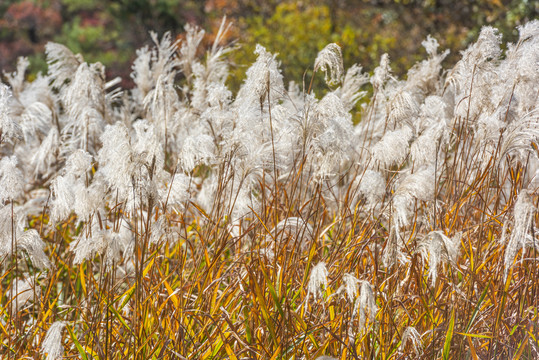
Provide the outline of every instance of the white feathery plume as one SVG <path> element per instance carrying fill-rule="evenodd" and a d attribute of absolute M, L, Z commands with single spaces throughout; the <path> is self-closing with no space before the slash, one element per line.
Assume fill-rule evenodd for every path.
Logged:
<path fill-rule="evenodd" d="M 84 150 L 80 149 L 75 151 L 69 156 L 63 169 L 63 175 L 60 175 L 53 179 L 51 186 L 52 195 L 51 206 L 51 219 L 54 223 L 65 218 L 74 210 L 81 221 L 86 220 L 99 205 L 102 198 L 100 188 L 98 183 L 92 184 L 88 189 L 86 186 L 86 173 L 92 168 L 92 156 Z"/>
<path fill-rule="evenodd" d="M 310 295 L 315 301 L 320 298 L 321 299 L 323 298 L 323 294 L 322 289 L 327 289 L 328 283 L 327 276 L 328 278 L 328 273 L 325 262 L 320 262 L 312 268 L 307 288 L 306 305 L 308 305 Z"/>
<path fill-rule="evenodd" d="M 166 32 L 159 42 L 157 34 L 151 30 L 150 35 L 155 46 L 150 50 L 147 45 L 137 51 L 137 56 L 132 66 L 132 72 L 130 76 L 133 80 L 136 86 L 133 92 L 133 96 L 136 101 L 136 106 L 146 101 L 146 106 L 153 98 L 153 96 L 148 97 L 150 91 L 156 87 L 160 77 L 163 84 L 172 83 L 176 75 L 180 62 L 176 54 L 179 42 L 174 40 L 170 32 Z M 170 91 L 166 92 L 170 95 Z"/>
<path fill-rule="evenodd" d="M 180 155 L 180 163 L 182 168 L 185 172 L 190 173 L 197 166 L 201 164 L 211 165 L 215 160 L 215 144 L 213 139 L 210 135 L 200 134 L 198 135 L 190 136 L 185 139 Z"/>
<path fill-rule="evenodd" d="M 241 110 L 254 106 L 260 109 L 260 105 L 266 102 L 268 98 L 268 93 L 270 93 L 270 102 L 275 103 L 284 96 L 285 90 L 284 91 L 283 79 L 275 55 L 270 54 L 263 46 L 257 44 L 255 52 L 258 56 L 256 61 L 246 72 L 247 77 L 244 83 L 240 89 L 236 98 L 236 102 Z"/>
<path fill-rule="evenodd" d="M 160 198 L 161 202 L 166 203 L 173 206 L 178 206 L 182 208 L 186 206 L 186 203 L 189 199 L 191 194 L 190 194 L 189 190 L 193 181 L 192 178 L 182 173 L 176 173 L 173 177 L 172 181 L 168 186 L 164 186 L 160 191 Z"/>
<path fill-rule="evenodd" d="M 18 96 L 23 91 L 25 84 L 26 86 L 25 79 L 25 74 L 28 67 L 30 63 L 27 57 L 18 57 L 16 71 L 12 73 L 8 73 L 4 72 L 4 75 L 11 86 L 15 95 Z"/>
<path fill-rule="evenodd" d="M 195 63 L 192 66 L 192 70 L 195 77 L 193 85 L 191 100 L 191 105 L 194 109 L 203 110 L 206 108 L 213 90 L 220 85 L 226 88 L 224 84 L 228 73 L 228 64 L 223 57 L 233 49 L 223 44 L 224 37 L 232 23 L 226 23 L 226 17 L 224 17 L 216 36 L 211 49 L 207 51 L 205 64 Z"/>
<path fill-rule="evenodd" d="M 180 65 L 182 72 L 186 77 L 188 81 L 192 74 L 192 66 L 198 62 L 196 59 L 197 55 L 197 51 L 199 46 L 205 35 L 205 31 L 196 26 L 189 24 L 185 25 L 185 39 L 182 43 L 179 51 L 180 55 Z"/>
<path fill-rule="evenodd" d="M 138 120 L 132 126 L 135 132 L 136 139 L 133 143 L 132 149 L 137 155 L 138 160 L 151 167 L 153 167 L 153 172 L 152 179 L 160 178 L 164 175 L 161 171 L 164 165 L 164 156 L 163 145 L 158 136 L 155 125 L 145 120 Z"/>
<path fill-rule="evenodd" d="M 360 284 L 360 280 L 356 278 L 353 274 L 345 273 L 342 278 L 343 283 L 335 293 L 338 294 L 344 291 L 349 301 L 352 305 L 358 296 L 358 289 L 359 291 L 358 285 Z"/>
<path fill-rule="evenodd" d="M 0 160 L 0 203 L 3 203 L 17 199 L 23 194 L 23 186 L 25 183 L 23 175 L 17 166 L 17 159 L 15 155 L 9 157 L 5 157 Z"/>
<path fill-rule="evenodd" d="M 49 107 L 44 103 L 37 101 L 26 107 L 20 117 L 21 121 L 20 124 L 25 142 L 28 143 L 35 139 L 37 135 L 46 134 L 48 133 L 49 129 L 52 125 L 52 120 L 53 114 Z"/>
<path fill-rule="evenodd" d="M 155 82 L 160 76 L 168 76 L 171 81 L 176 76 L 176 69 L 181 65 L 177 55 L 179 41 L 174 39 L 170 31 L 168 31 L 162 36 L 160 42 L 156 32 L 150 31 L 150 35 L 156 47 L 156 51 L 152 52 L 152 73 Z"/>
<path fill-rule="evenodd" d="M 320 70 L 325 73 L 325 80 L 328 85 L 335 85 L 341 82 L 343 77 L 344 69 L 341 47 L 335 43 L 330 43 L 323 49 L 319 52 L 315 60 L 314 65 L 314 72 Z"/>
<path fill-rule="evenodd" d="M 60 150 L 60 137 L 58 131 L 56 127 L 51 127 L 46 137 L 44 138 L 39 147 L 35 152 L 30 161 L 31 164 L 34 169 L 34 176 L 37 176 L 38 174 L 47 175 L 52 171 L 51 167 L 57 160 Z"/>
<path fill-rule="evenodd" d="M 410 154 L 414 164 L 417 167 L 430 164 L 435 162 L 437 157 L 438 149 L 440 142 L 445 130 L 445 126 L 444 122 L 438 122 L 425 130 L 412 144 L 410 148 Z"/>
<path fill-rule="evenodd" d="M 11 110 L 10 103 L 12 95 L 11 91 L 8 86 L 0 82 L 0 143 L 7 141 L 12 141 L 16 139 L 22 139 L 22 130 L 20 126 L 13 118 L 10 114 Z"/>
<path fill-rule="evenodd" d="M 313 239 L 314 233 L 312 226 L 299 217 L 287 217 L 279 222 L 271 231 L 272 236 L 268 235 L 266 237 L 266 241 L 270 241 L 272 237 L 274 239 L 285 238 L 288 236 L 293 236 L 295 241 L 299 246 L 299 250 L 305 250 L 306 246 L 310 244 L 312 239 Z M 271 242 L 271 247 L 273 248 L 275 242 Z"/>
<path fill-rule="evenodd" d="M 41 288 L 36 286 L 34 293 L 34 278 L 29 276 L 25 274 L 24 278 L 20 280 L 15 280 L 12 284 L 6 295 L 12 305 L 12 316 L 16 314 L 27 302 L 34 300 L 34 294 L 38 295 L 39 295 Z"/>
<path fill-rule="evenodd" d="M 537 142 L 539 138 L 539 108 L 526 114 L 517 120 L 508 125 L 502 135 L 502 140 L 500 148 L 500 161 L 504 159 L 507 154 L 515 155 L 520 162 L 525 163 L 529 152 L 532 156 L 536 156 L 531 145 L 532 142 Z"/>
<path fill-rule="evenodd" d="M 513 210 L 514 223 L 510 239 L 506 247 L 504 259 L 505 270 L 504 273 L 504 278 L 506 278 L 513 263 L 516 255 L 520 249 L 526 249 L 526 247 L 537 247 L 536 243 L 533 239 L 532 229 L 534 228 L 534 216 L 537 210 L 533 202 L 533 198 L 528 190 L 522 189 L 519 194 Z M 506 228 L 504 223 L 503 236 L 505 237 Z"/>
<path fill-rule="evenodd" d="M 435 176 L 434 166 L 428 166 L 412 174 L 407 175 L 399 184 L 395 191 L 393 203 L 395 214 L 395 224 L 397 228 L 408 225 L 408 215 L 414 199 L 425 201 L 429 201 L 434 200 L 434 194 Z"/>
<path fill-rule="evenodd" d="M 66 46 L 56 43 L 48 42 L 45 47 L 45 51 L 47 59 L 48 69 L 48 74 L 53 83 L 54 86 L 58 88 L 62 87 L 67 80 L 71 79 L 73 75 L 77 70 L 79 66 L 83 61 L 81 54 L 74 55 Z"/>
<path fill-rule="evenodd" d="M 382 55 L 380 60 L 380 64 L 376 69 L 375 67 L 374 73 L 370 80 L 375 90 L 381 89 L 391 73 L 391 69 L 389 65 L 389 55 L 386 53 Z"/>
<path fill-rule="evenodd" d="M 439 264 L 443 261 L 453 263 L 455 263 L 457 259 L 460 246 L 461 233 L 457 233 L 453 238 L 450 238 L 441 231 L 431 231 L 419 244 L 419 250 L 424 261 L 428 261 L 429 265 L 429 276 L 432 281 L 432 286 L 434 286 L 437 278 Z"/>
<path fill-rule="evenodd" d="M 438 93 L 438 91 L 441 86 L 440 77 L 442 71 L 441 63 L 449 53 L 449 49 L 441 54 L 437 54 L 438 43 L 437 40 L 428 35 L 426 40 L 422 42 L 422 45 L 426 50 L 429 56 L 428 58 L 416 64 L 409 69 L 407 75 L 407 80 L 404 89 L 411 92 L 419 102 L 423 98 L 429 94 Z"/>
<path fill-rule="evenodd" d="M 360 281 L 361 285 L 360 295 L 359 300 L 356 304 L 356 311 L 359 312 L 359 330 L 362 331 L 365 327 L 367 321 L 373 322 L 376 316 L 377 308 L 373 290 L 371 284 L 367 281 Z"/>
<path fill-rule="evenodd" d="M 165 143 L 165 136 L 168 136 L 171 131 L 173 115 L 176 110 L 176 105 L 178 102 L 178 97 L 171 78 L 166 74 L 162 74 L 157 79 L 154 88 L 148 92 L 143 101 L 143 105 L 147 116 L 151 123 L 155 125 L 159 137 L 162 142 Z"/>
<path fill-rule="evenodd" d="M 44 252 L 45 244 L 35 229 L 30 229 L 25 231 L 21 234 L 17 240 L 17 247 L 26 251 L 31 259 L 32 264 L 36 267 L 40 269 L 50 269 L 51 263 L 48 257 Z"/>
<path fill-rule="evenodd" d="M 375 203 L 381 200 L 386 191 L 386 182 L 384 178 L 381 173 L 373 170 L 367 169 L 364 173 L 356 178 L 356 181 L 360 181 L 359 184 L 359 189 L 360 194 L 364 196 L 367 200 L 367 204 L 372 207 Z"/>
<path fill-rule="evenodd" d="M 490 26 L 483 26 L 476 42 L 471 45 L 465 50 L 462 53 L 462 60 L 470 64 L 475 64 L 479 65 L 484 62 L 497 59 L 501 53 L 500 45 L 502 35 L 498 31 L 498 30 Z"/>
<path fill-rule="evenodd" d="M 413 349 L 415 354 L 418 355 L 422 348 L 421 337 L 421 336 L 417 330 L 413 327 L 411 326 L 407 326 L 402 335 L 401 342 L 399 349 L 400 351 L 404 351 L 406 346 L 408 342 L 411 342 Z"/>
<path fill-rule="evenodd" d="M 123 124 L 118 122 L 114 125 L 107 125 L 101 137 L 102 146 L 98 153 L 97 158 L 100 166 L 98 172 L 103 178 L 106 184 L 114 191 L 118 191 L 120 199 L 125 199 L 131 196 L 130 191 L 132 187 L 132 179 L 134 168 L 134 159 L 135 155 L 131 146 L 129 133 L 127 127 Z"/>
<path fill-rule="evenodd" d="M 105 71 L 104 67 L 101 63 L 89 64 L 84 62 L 79 65 L 75 74 L 71 76 L 72 81 L 63 93 L 62 99 L 65 106 L 68 117 L 67 122 L 62 130 L 62 134 L 66 139 L 66 147 L 73 149 L 82 148 L 88 151 L 96 151 L 95 147 L 103 128 L 105 121 Z"/>
<path fill-rule="evenodd" d="M 136 51 L 136 57 L 133 63 L 132 68 L 132 72 L 130 76 L 135 84 L 137 92 L 136 91 L 135 97 L 140 100 L 144 99 L 148 93 L 154 86 L 153 80 L 153 76 L 151 70 L 152 53 L 147 45 L 137 50 Z"/>
<path fill-rule="evenodd" d="M 82 149 L 78 149 L 71 154 L 68 158 L 65 165 L 64 170 L 66 174 L 74 177 L 77 179 L 84 178 L 85 174 L 90 170 L 92 166 L 92 162 L 93 158 L 91 154 Z"/>
<path fill-rule="evenodd" d="M 414 118 L 418 116 L 419 110 L 419 106 L 414 98 L 412 94 L 407 91 L 401 91 L 395 95 L 392 100 L 389 104 L 389 112 L 388 110 L 389 121 L 396 126 L 403 125 L 404 123 L 412 125 Z"/>
<path fill-rule="evenodd" d="M 109 241 L 110 234 L 105 230 L 101 230 L 96 220 L 93 220 L 92 223 L 87 223 L 81 234 L 75 238 L 75 240 L 70 245 L 70 251 L 74 253 L 75 256 L 73 260 L 73 264 L 81 264 L 83 261 L 92 259 L 97 254 L 102 254 L 107 248 Z"/>
<path fill-rule="evenodd" d="M 374 158 L 379 164 L 388 170 L 391 166 L 401 164 L 407 157 L 410 149 L 409 146 L 409 142 L 412 138 L 414 132 L 406 125 L 401 128 L 394 131 L 388 131 L 374 146 L 372 150 Z"/>
<path fill-rule="evenodd" d="M 63 94 L 62 98 L 67 109 L 68 114 L 73 118 L 75 118 L 81 115 L 85 107 L 90 107 L 95 109 L 102 114 L 104 113 L 105 101 L 105 67 L 100 63 L 89 64 L 83 61 L 78 67 L 75 73 L 71 75 L 72 82 L 69 85 L 69 89 Z M 73 123 L 76 119 L 72 119 Z"/>
<path fill-rule="evenodd" d="M 438 41 L 429 34 L 426 39 L 427 40 L 423 40 L 421 44 L 425 49 L 428 55 L 433 56 L 437 55 L 437 50 L 439 46 L 439 45 Z"/>
<path fill-rule="evenodd" d="M 13 214 L 14 218 L 12 219 L 12 211 L 11 206 L 7 205 L 3 206 L 0 203 L 0 258 L 8 254 L 12 254 L 12 224 L 17 222 L 16 217 L 16 213 Z"/>
<path fill-rule="evenodd" d="M 71 213 L 75 199 L 73 192 L 73 183 L 72 179 L 66 176 L 57 176 L 52 182 L 50 187 L 52 195 L 50 215 L 51 222 L 55 223 L 64 219 Z"/>
<path fill-rule="evenodd" d="M 50 326 L 48 330 L 41 346 L 41 354 L 46 356 L 46 360 L 59 360 L 63 358 L 64 348 L 62 338 L 62 332 L 66 324 L 62 321 L 57 321 Z"/>
<path fill-rule="evenodd" d="M 422 125 L 425 127 L 431 126 L 430 125 L 435 122 L 441 122 L 448 118 L 446 114 L 449 106 L 442 97 L 435 95 L 430 95 L 425 98 L 424 102 L 420 106 L 420 117 L 424 120 Z M 418 130 L 424 130 L 423 129 Z"/>
<path fill-rule="evenodd" d="M 337 90 L 343 103 L 344 107 L 347 112 L 351 111 L 357 102 L 359 100 L 364 97 L 368 93 L 365 91 L 360 91 L 361 87 L 369 82 L 369 75 L 366 73 L 362 73 L 362 67 L 356 64 L 348 69 L 345 76 L 341 87 Z"/>

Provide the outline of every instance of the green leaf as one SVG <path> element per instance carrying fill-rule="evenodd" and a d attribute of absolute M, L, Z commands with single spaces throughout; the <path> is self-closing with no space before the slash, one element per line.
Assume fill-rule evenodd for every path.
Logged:
<path fill-rule="evenodd" d="M 464 333 L 468 333 L 469 330 L 473 324 L 478 313 L 480 309 L 480 307 L 486 296 L 489 287 L 491 282 L 489 281 L 486 286 L 481 295 L 478 302 L 475 307 L 469 322 L 468 323 L 465 329 Z"/>
<path fill-rule="evenodd" d="M 445 342 L 443 350 L 443 358 L 444 360 L 448 360 L 450 351 L 451 341 L 453 336 L 455 317 L 455 309 L 453 309 L 452 312 L 450 321 L 446 336 Z"/>
<path fill-rule="evenodd" d="M 71 338 L 73 341 L 80 355 L 83 360 L 88 360 L 86 353 L 83 347 L 82 347 L 73 331 L 71 330 L 70 326 L 66 326 L 67 329 Z"/>

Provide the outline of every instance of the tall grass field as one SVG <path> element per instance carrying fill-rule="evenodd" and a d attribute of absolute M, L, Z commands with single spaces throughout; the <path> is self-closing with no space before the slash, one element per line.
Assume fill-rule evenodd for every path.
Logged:
<path fill-rule="evenodd" d="M 239 91 L 228 88 L 229 52 L 242 50 L 223 41 L 228 26 L 224 21 L 214 43 L 201 53 L 204 31 L 189 25 L 180 43 L 168 34 L 150 34 L 154 44 L 138 50 L 132 68 L 133 89 L 120 89 L 120 79 L 109 79 L 101 63 L 89 63 L 63 45 L 49 42 L 46 47 L 48 71 L 27 82 L 28 59 L 20 58 L 15 73 L 4 73 L 0 92 L 0 359 L 335 359 L 539 359 L 539 20 L 520 26 L 518 42 L 505 44 L 495 28 L 485 27 L 452 69 L 443 66 L 448 52 L 439 49 L 437 40 L 429 36 L 422 44 L 427 56 L 400 79 L 392 73 L 390 57 L 383 55 L 373 73 L 364 73 L 360 64 L 344 69 L 340 46 L 332 43 L 321 49 L 303 78 L 284 84 L 278 57 L 260 45 Z"/>

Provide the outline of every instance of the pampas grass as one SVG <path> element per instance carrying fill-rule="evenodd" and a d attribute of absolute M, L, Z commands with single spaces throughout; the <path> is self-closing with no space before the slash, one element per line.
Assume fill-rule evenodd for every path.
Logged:
<path fill-rule="evenodd" d="M 539 357 L 538 228 L 539 21 L 524 25 L 517 43 L 503 46 L 497 30 L 486 26 L 453 68 L 444 68 L 438 42 L 430 36 L 423 44 L 429 57 L 411 68 L 405 80 L 392 75 L 390 58 L 385 54 L 371 76 L 356 64 L 345 72 L 337 43 L 322 48 L 303 80 L 285 85 L 278 56 L 257 45 L 257 58 L 237 95 L 227 88 L 228 64 L 226 55 L 235 48 L 221 42 L 228 27 L 224 20 L 217 38 L 204 57 L 198 49 L 205 34 L 194 26 L 187 27 L 185 40 L 177 44 L 170 34 L 150 34 L 154 44 L 139 50 L 132 68 L 133 89 L 119 89 L 117 79 L 107 79 L 103 65 L 89 63 L 60 43 L 46 45 L 48 72 L 25 82 L 25 59 L 0 87 L 0 359 L 44 358 L 118 359 L 403 359 L 408 358 L 533 359 Z M 327 92 L 314 92 L 318 70 L 326 72 Z"/>

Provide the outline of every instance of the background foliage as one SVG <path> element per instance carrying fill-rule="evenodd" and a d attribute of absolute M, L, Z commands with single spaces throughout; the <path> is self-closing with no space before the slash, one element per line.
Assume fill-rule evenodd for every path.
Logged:
<path fill-rule="evenodd" d="M 160 34 L 168 30 L 181 37 L 186 23 L 193 23 L 206 30 L 208 39 L 204 42 L 210 45 L 223 15 L 227 15 L 234 25 L 228 35 L 228 39 L 238 39 L 240 49 L 230 55 L 236 66 L 229 80 L 234 89 L 239 88 L 245 68 L 256 59 L 253 53 L 256 43 L 261 43 L 272 52 L 279 53 L 286 80 L 299 82 L 320 49 L 328 43 L 335 42 L 342 46 L 346 67 L 358 62 L 370 72 L 382 54 L 387 52 L 392 60 L 392 67 L 397 74 L 401 74 L 424 55 L 420 45 L 429 33 L 439 40 L 442 49 L 448 48 L 452 51 L 447 61 L 453 64 L 458 58 L 458 52 L 476 38 L 481 27 L 488 24 L 497 27 L 508 42 L 516 38 L 515 27 L 538 16 L 539 6 L 536 2 L 524 0 L 505 1 L 501 0 L 458 1 L 446 0 L 367 0 L 355 1 L 333 0 L 280 1 L 272 0 L 121 0 L 112 2 L 101 0 L 7 0 L 0 3 L 0 68 L 7 72 L 13 71 L 18 56 L 29 56 L 34 74 L 45 69 L 43 50 L 47 40 L 63 43 L 76 53 L 81 53 L 89 62 L 100 61 L 107 67 L 107 77 L 121 76 L 126 87 L 132 86 L 129 74 L 136 49 L 151 42 L 148 32 L 152 30 Z"/>

